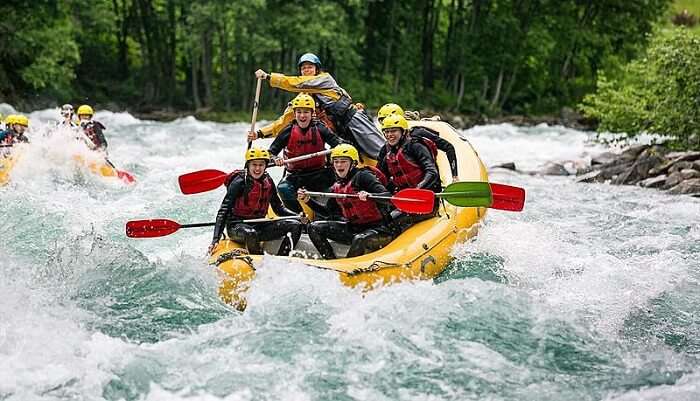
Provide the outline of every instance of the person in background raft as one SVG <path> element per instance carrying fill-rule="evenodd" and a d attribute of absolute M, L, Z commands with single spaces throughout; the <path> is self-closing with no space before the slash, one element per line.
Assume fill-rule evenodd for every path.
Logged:
<path fill-rule="evenodd" d="M 104 151 L 106 154 L 107 148 L 107 142 L 103 132 L 106 128 L 103 124 L 95 120 L 93 120 L 94 112 L 91 106 L 87 105 L 81 105 L 77 111 L 80 126 L 85 134 L 90 143 L 86 143 L 91 149 Z"/>
<path fill-rule="evenodd" d="M 409 135 L 412 137 L 419 137 L 426 138 L 434 142 L 438 150 L 445 152 L 450 166 L 453 182 L 459 181 L 458 174 L 458 170 L 456 154 L 454 146 L 449 142 L 439 137 L 438 133 L 424 127 L 414 127 L 409 129 Z M 397 115 L 404 116 L 404 110 L 398 105 L 394 103 L 387 103 L 378 110 L 377 117 L 378 121 L 381 125 L 385 118 L 391 115 Z"/>
<path fill-rule="evenodd" d="M 6 147 L 10 147 L 17 143 L 28 143 L 30 139 L 24 134 L 29 125 L 29 121 L 27 117 L 23 115 L 8 115 L 6 122 L 6 129 L 0 132 L 0 144 Z"/>
<path fill-rule="evenodd" d="M 382 129 L 387 141 L 386 145 L 381 149 L 377 168 L 388 177 L 388 189 L 395 193 L 406 188 L 414 188 L 427 189 L 437 193 L 442 190 L 440 177 L 435 159 L 437 152 L 437 146 L 428 139 L 420 137 L 411 137 L 408 132 L 408 123 L 403 116 L 394 114 L 383 119 Z M 435 202 L 433 213 L 419 215 L 404 213 L 396 210 L 392 212 L 392 220 L 402 231 L 414 224 L 435 216 L 439 206 L 439 202 Z"/>
<path fill-rule="evenodd" d="M 78 126 L 77 122 L 74 119 L 74 109 L 72 105 L 68 104 L 61 105 L 60 113 L 63 118 L 63 120 L 57 123 L 58 127 L 77 128 Z"/>
<path fill-rule="evenodd" d="M 303 188 L 298 191 L 299 200 L 308 204 L 311 209 L 324 215 L 329 216 L 329 220 L 312 222 L 307 228 L 309 237 L 324 259 L 336 259 L 336 254 L 327 239 L 350 245 L 346 257 L 355 257 L 380 249 L 392 241 L 394 237 L 393 231 L 389 226 L 390 205 L 378 204 L 375 200 L 369 199 L 367 195 L 392 196 L 381 181 L 387 179 L 379 171 L 371 167 L 358 168 L 359 156 L 357 149 L 350 144 L 342 144 L 333 149 L 331 155 L 336 181 L 330 192 L 342 194 L 358 194 L 359 198 L 330 198 L 325 208 L 311 199 Z"/>
<path fill-rule="evenodd" d="M 325 122 L 324 115 L 328 117 L 329 127 L 339 136 L 347 142 L 354 144 L 361 152 L 376 160 L 379 150 L 385 141 L 377 128 L 372 122 L 366 113 L 357 110 L 349 94 L 343 88 L 339 86 L 330 74 L 321 70 L 321 61 L 315 54 L 307 53 L 300 57 L 298 62 L 299 76 L 288 76 L 277 73 L 269 74 L 262 70 L 256 70 L 256 78 L 270 80 L 270 86 L 291 92 L 301 92 L 311 94 L 318 105 L 317 114 L 320 120 Z M 292 109 L 288 107 L 280 118 L 271 124 L 248 134 L 249 142 L 254 139 L 275 136 L 292 121 L 293 117 Z"/>
<path fill-rule="evenodd" d="M 221 238 L 225 227 L 229 238 L 246 246 L 249 253 L 254 254 L 262 254 L 261 241 L 267 241 L 284 238 L 276 255 L 288 255 L 299 239 L 302 231 L 302 224 L 299 220 L 288 219 L 257 223 L 241 223 L 236 221 L 242 220 L 262 218 L 266 216 L 269 206 L 279 216 L 296 216 L 294 212 L 284 207 L 278 195 L 273 181 L 266 171 L 270 156 L 267 150 L 254 147 L 246 151 L 244 169 L 232 172 L 227 179 L 227 191 L 217 215 L 212 242 L 209 248 L 209 254 Z M 291 240 L 287 234 L 291 234 Z"/>
<path fill-rule="evenodd" d="M 269 151 L 271 155 L 278 155 L 284 148 L 284 155 L 286 159 L 292 158 L 325 150 L 325 144 L 334 147 L 344 142 L 322 124 L 312 119 L 315 103 L 312 97 L 303 93 L 296 96 L 292 101 L 291 107 L 294 113 L 294 121 L 279 134 L 270 146 Z M 333 171 L 327 167 L 325 154 L 294 163 L 287 163 L 286 167 L 288 174 L 279 184 L 279 193 L 286 207 L 298 213 L 302 210 L 296 198 L 297 190 L 304 187 L 310 190 L 319 191 L 327 191 L 334 181 Z M 284 165 L 282 158 L 274 157 L 274 161 L 279 167 Z"/>

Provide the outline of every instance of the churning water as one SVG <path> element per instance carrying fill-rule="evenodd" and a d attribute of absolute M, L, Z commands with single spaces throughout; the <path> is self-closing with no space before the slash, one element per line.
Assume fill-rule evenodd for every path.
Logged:
<path fill-rule="evenodd" d="M 345 287 L 329 272 L 267 258 L 251 290 L 248 310 L 241 314 L 222 304 L 216 296 L 216 275 L 206 263 L 205 250 L 211 238 L 211 229 L 185 229 L 164 238 L 137 240 L 124 237 L 124 223 L 131 219 L 166 217 L 182 223 L 213 221 L 224 190 L 187 197 L 178 193 L 177 175 L 204 168 L 231 169 L 241 166 L 247 125 L 201 122 L 189 117 L 169 123 L 141 121 L 127 114 L 97 113 L 96 118 L 106 124 L 112 162 L 138 177 L 133 188 L 83 172 L 68 161 L 79 150 L 68 141 L 42 137 L 48 127 L 39 122 L 58 117 L 54 109 L 32 113 L 33 142 L 13 172 L 11 183 L 0 191 L 0 400 L 616 400 L 700 400 L 700 200 L 632 187 L 574 183 L 570 177 L 541 177 L 493 169 L 490 180 L 527 188 L 528 196 L 524 213 L 491 211 L 477 239 L 454 248 L 455 262 L 437 280 L 394 285 L 363 295 Z M 478 127 L 464 132 L 488 166 L 513 160 L 520 169 L 533 170 L 550 160 L 580 159 L 602 150 L 584 133 L 557 127 L 519 128 L 503 125 Z"/>

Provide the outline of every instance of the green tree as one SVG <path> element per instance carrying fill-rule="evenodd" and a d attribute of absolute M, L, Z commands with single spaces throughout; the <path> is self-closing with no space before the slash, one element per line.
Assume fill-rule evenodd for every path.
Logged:
<path fill-rule="evenodd" d="M 625 133 L 627 137 L 633 137 L 642 132 L 649 132 L 670 137 L 673 145 L 683 148 L 700 148 L 700 33 L 683 28 L 677 28 L 661 31 L 655 35 L 646 54 L 630 63 L 624 70 L 625 74 L 620 79 L 610 80 L 603 76 L 598 80 L 598 91 L 584 98 L 582 109 L 586 115 L 600 120 L 600 129 Z"/>

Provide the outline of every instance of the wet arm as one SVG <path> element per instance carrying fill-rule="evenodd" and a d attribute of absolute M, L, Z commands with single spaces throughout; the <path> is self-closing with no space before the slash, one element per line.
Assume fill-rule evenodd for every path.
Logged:
<path fill-rule="evenodd" d="M 270 86 L 290 92 L 302 92 L 312 94 L 319 94 L 336 98 L 338 97 L 335 89 L 339 88 L 336 82 L 329 73 L 324 73 L 314 76 L 288 76 L 273 72 L 270 76 Z"/>
<path fill-rule="evenodd" d="M 224 198 L 217 214 L 212 243 L 215 243 L 219 241 L 222 235 L 227 222 L 228 216 L 230 216 L 235 202 L 238 197 L 242 195 L 244 188 L 244 180 L 241 178 L 236 178 L 228 185 L 227 192 Z"/>
<path fill-rule="evenodd" d="M 418 128 L 411 134 L 424 137 L 434 142 L 439 150 L 443 151 L 446 155 L 449 162 L 450 167 L 453 178 L 458 176 L 458 171 L 456 153 L 454 146 L 450 142 L 427 130 L 422 128 Z"/>
<path fill-rule="evenodd" d="M 429 149 L 424 145 L 420 143 L 413 143 L 410 145 L 411 155 L 422 168 L 425 174 L 423 179 L 417 186 L 417 188 L 431 188 L 438 179 L 439 182 L 439 177 L 436 164 Z"/>
<path fill-rule="evenodd" d="M 291 135 L 292 126 L 288 125 L 274 140 L 272 144 L 271 144 L 269 148 L 269 152 L 273 155 L 278 155 L 281 151 L 283 149 L 287 146 Z"/>

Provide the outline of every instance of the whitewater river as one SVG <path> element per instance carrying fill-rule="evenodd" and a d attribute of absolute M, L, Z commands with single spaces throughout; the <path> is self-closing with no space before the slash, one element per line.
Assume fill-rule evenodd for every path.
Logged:
<path fill-rule="evenodd" d="M 34 143 L 13 172 L 11 185 L 0 189 L 0 400 L 616 400 L 699 400 L 700 394 L 700 200 L 632 187 L 574 183 L 572 177 L 539 177 L 493 169 L 491 181 L 525 187 L 529 194 L 524 213 L 490 212 L 477 239 L 454 248 L 455 262 L 436 280 L 394 285 L 363 296 L 341 285 L 334 274 L 268 258 L 252 288 L 247 312 L 241 314 L 222 304 L 216 296 L 216 278 L 204 257 L 211 236 L 211 228 L 183 230 L 161 239 L 127 239 L 123 227 L 129 219 L 164 217 L 183 223 L 213 221 L 224 190 L 189 197 L 178 193 L 177 175 L 204 168 L 231 169 L 241 165 L 246 124 L 218 124 L 187 118 L 168 123 L 141 121 L 127 114 L 97 113 L 96 118 L 106 124 L 112 162 L 136 175 L 139 183 L 131 188 L 77 171 L 69 162 L 75 146 L 62 140 L 41 138 L 42 122 L 58 117 L 55 109 L 32 113 Z M 518 128 L 501 125 L 477 127 L 463 132 L 489 166 L 513 160 L 523 170 L 534 170 L 550 160 L 580 159 L 604 149 L 591 143 L 589 134 L 557 127 Z"/>

